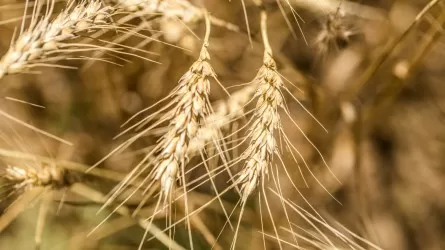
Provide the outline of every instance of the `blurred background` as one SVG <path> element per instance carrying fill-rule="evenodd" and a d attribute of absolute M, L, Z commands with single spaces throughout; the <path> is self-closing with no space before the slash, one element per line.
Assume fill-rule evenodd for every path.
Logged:
<path fill-rule="evenodd" d="M 445 74 L 445 44 L 442 36 L 445 19 L 445 7 L 441 0 L 412 27 L 413 20 L 430 1 L 419 0 L 301 1 L 268 1 L 264 3 L 269 14 L 269 34 L 279 72 L 292 83 L 285 84 L 303 104 L 330 131 L 326 134 L 300 105 L 289 96 L 286 102 L 294 119 L 319 149 L 338 180 L 328 171 L 318 153 L 295 128 L 289 119 L 283 118 L 284 131 L 299 150 L 324 188 L 306 171 L 309 187 L 305 187 L 293 161 L 285 158 L 285 166 L 292 171 L 303 195 L 314 208 L 341 231 L 346 232 L 339 224 L 383 249 L 445 249 L 445 243 L 445 145 Z M 132 115 L 167 95 L 197 57 L 201 43 L 190 30 L 203 38 L 204 26 L 200 21 L 187 26 L 176 20 L 159 18 L 152 21 L 153 27 L 160 31 L 159 39 L 172 45 L 152 41 L 141 48 L 158 54 L 149 56 L 162 64 L 157 64 L 129 55 L 122 59 L 110 58 L 116 64 L 78 60 L 63 62 L 79 70 L 42 68 L 40 74 L 9 75 L 0 79 L 0 109 L 34 126 L 72 142 L 71 147 L 5 119 L 0 119 L 1 148 L 62 160 L 92 165 L 113 150 L 123 139 L 112 140 L 122 130 L 121 125 Z M 86 234 L 109 214 L 105 211 L 97 214 L 100 204 L 92 203 L 62 190 L 54 195 L 49 207 L 42 238 L 42 249 L 136 249 L 145 231 L 116 215 L 104 224 L 103 235 L 85 238 Z M 249 43 L 241 0 L 189 1 L 197 6 L 205 6 L 212 15 L 240 27 L 239 33 L 214 25 L 210 39 L 211 62 L 220 80 L 230 93 L 239 89 L 237 85 L 251 81 L 262 64 L 263 48 L 259 31 L 259 10 L 253 2 L 246 0 L 246 9 L 253 42 Z M 37 201 L 31 201 L 15 220 L 0 235 L 0 249 L 34 249 L 34 237 L 41 207 Z M 264 245 L 258 220 L 264 211 L 258 211 L 258 206 L 252 204 L 246 213 L 239 234 L 237 249 L 280 249 L 276 242 L 269 240 Z M 19 22 L 2 22 L 23 16 L 23 1 L 0 0 L 0 55 L 7 50 Z M 104 162 L 100 167 L 123 173 L 128 172 L 142 156 L 137 153 L 129 153 L 122 156 L 114 156 Z M 216 238 L 225 222 L 224 216 L 217 207 L 198 214 Z M 292 187 L 287 177 L 283 176 L 281 185 L 289 188 L 283 191 L 287 198 L 310 210 L 299 194 Z M 318 238 L 305 221 L 296 214 L 291 214 L 293 223 L 300 226 L 294 230 L 310 238 Z M 84 182 L 107 194 L 116 182 L 87 177 Z M 271 206 L 276 225 L 287 227 L 288 221 L 278 201 Z M 222 249 L 230 249 L 233 233 L 226 227 L 218 241 Z M 131 146 L 130 152 L 156 143 L 156 136 L 147 136 Z M 195 249 L 211 249 L 203 234 L 196 230 Z M 185 247 L 189 243 L 184 226 L 180 225 L 174 239 Z M 210 101 L 224 100 L 228 97 L 220 87 L 213 87 Z M 5 210 L 20 194 L 7 197 L 5 189 L 0 209 Z M 334 235 L 329 236 L 339 249 L 357 248 L 344 243 Z M 144 249 L 166 249 L 161 243 L 154 240 L 144 245 Z M 135 47 L 145 39 L 133 37 L 122 43 Z M 302 244 L 302 249 L 329 249 L 323 245 Z M 115 40 L 119 35 L 111 32 L 102 39 Z M 205 186 L 197 193 L 213 195 Z M 66 202 L 59 210 L 59 202 L 65 193 Z M 376 249 L 357 240 L 364 249 Z M 235 206 L 237 200 L 227 197 L 228 202 Z M 295 249 L 295 246 L 283 244 L 284 249 Z M 23 100 L 41 107 L 21 103 L 16 100 Z M 271 223 L 266 223 L 265 230 L 271 231 Z M 224 178 L 217 185 L 226 185 Z M 130 225 L 119 230 L 119 225 Z M 399 39 L 408 28 L 409 32 Z"/>

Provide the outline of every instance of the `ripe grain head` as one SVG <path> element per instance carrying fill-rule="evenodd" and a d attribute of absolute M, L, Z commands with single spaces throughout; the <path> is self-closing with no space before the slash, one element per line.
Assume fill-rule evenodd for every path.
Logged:
<path fill-rule="evenodd" d="M 110 18 L 113 13 L 114 9 L 108 6 L 104 6 L 101 1 L 96 0 L 92 1 L 82 1 L 76 5 L 74 1 L 70 1 L 65 10 L 58 14 L 56 18 L 51 21 L 51 17 L 54 11 L 54 1 L 48 6 L 44 17 L 39 18 L 40 12 L 39 5 L 35 5 L 28 29 L 18 31 L 17 38 L 13 39 L 8 50 L 0 60 L 0 78 L 9 74 L 24 73 L 28 73 L 32 72 L 32 68 L 41 66 L 54 67 L 67 67 L 54 63 L 59 60 L 70 58 L 70 55 L 76 52 L 93 50 L 99 48 L 91 44 L 68 43 L 83 35 L 91 33 L 100 29 L 105 29 L 110 27 Z M 23 28 L 26 20 L 24 19 L 22 26 Z"/>
<path fill-rule="evenodd" d="M 248 136 L 250 139 L 250 143 L 248 147 L 241 157 L 246 160 L 245 164 L 239 175 L 238 182 L 241 183 L 242 197 L 243 203 L 255 189 L 263 178 L 267 177 L 269 167 L 272 163 L 274 155 L 278 153 L 276 144 L 275 135 L 276 131 L 280 128 L 281 124 L 280 116 L 278 112 L 279 108 L 283 107 L 283 98 L 280 89 L 283 85 L 283 81 L 276 71 L 276 64 L 267 50 L 264 54 L 263 65 L 259 71 L 253 82 L 258 88 L 254 98 L 258 98 L 252 122 Z"/>
<path fill-rule="evenodd" d="M 15 189 L 19 189 L 28 190 L 37 187 L 43 187 L 60 188 L 69 185 L 71 181 L 68 177 L 67 172 L 63 169 L 58 167 L 54 164 L 42 164 L 39 166 L 16 166 L 8 165 L 4 171 L 4 178 L 14 183 L 15 183 Z"/>

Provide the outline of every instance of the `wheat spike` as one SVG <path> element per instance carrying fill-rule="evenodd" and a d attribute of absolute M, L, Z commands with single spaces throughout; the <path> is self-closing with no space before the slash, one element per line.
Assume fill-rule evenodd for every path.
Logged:
<path fill-rule="evenodd" d="M 253 86 L 257 86 L 257 90 L 253 98 L 258 100 L 253 115 L 249 123 L 250 128 L 247 136 L 250 140 L 249 147 L 241 154 L 241 159 L 245 161 L 244 165 L 239 174 L 236 184 L 241 185 L 240 194 L 241 211 L 231 248 L 235 249 L 241 219 L 247 200 L 261 182 L 262 191 L 262 195 L 258 196 L 261 210 L 261 201 L 264 197 L 267 211 L 272 222 L 274 231 L 277 238 L 279 238 L 279 234 L 272 215 L 265 191 L 266 181 L 270 171 L 275 171 L 272 169 L 274 156 L 280 158 L 280 154 L 275 137 L 277 133 L 282 132 L 281 117 L 280 119 L 279 109 L 285 109 L 284 98 L 281 91 L 285 88 L 283 81 L 277 70 L 277 66 L 275 61 L 272 56 L 272 49 L 269 40 L 267 30 L 267 12 L 263 9 L 260 16 L 261 18 L 261 32 L 264 45 L 263 64 L 252 82 Z M 277 240 L 281 250 L 282 249 L 281 242 Z M 272 174 L 274 181 L 278 177 Z M 263 229 L 263 222 L 261 217 L 261 225 Z M 279 183 L 276 188 L 280 189 Z M 263 241 L 265 245 L 265 240 L 263 235 Z M 284 210 L 287 219 L 287 212 Z"/>
<path fill-rule="evenodd" d="M 58 67 L 53 62 L 62 58 L 66 58 L 68 54 L 78 51 L 93 50 L 98 48 L 92 45 L 84 44 L 69 44 L 67 42 L 79 37 L 81 34 L 90 33 L 107 27 L 110 18 L 113 13 L 114 9 L 108 6 L 104 6 L 99 0 L 83 1 L 76 5 L 74 1 L 70 1 L 66 9 L 62 12 L 52 21 L 50 19 L 53 12 L 54 2 L 48 7 L 46 15 L 41 19 L 37 17 L 39 10 L 38 6 L 34 8 L 33 17 L 27 30 L 21 31 L 16 39 L 12 41 L 11 45 L 6 53 L 0 60 L 0 78 L 8 74 L 23 73 L 30 72 L 31 68 L 39 66 L 49 66 Z"/>
<path fill-rule="evenodd" d="M 206 43 L 202 49 L 198 60 L 194 63 L 186 74 L 181 78 L 177 92 L 177 105 L 174 110 L 172 119 L 170 123 L 171 128 L 163 138 L 161 142 L 162 150 L 158 157 L 160 159 L 159 163 L 155 165 L 155 170 L 154 179 L 161 179 L 161 190 L 165 197 L 168 197 L 179 174 L 179 167 L 187 162 L 187 151 L 191 139 L 195 137 L 202 121 L 207 115 L 209 111 L 208 95 L 210 91 L 210 86 L 209 77 L 214 77 L 215 73 L 208 61 L 210 59 Z"/>
<path fill-rule="evenodd" d="M 259 184 L 261 178 L 267 177 L 268 172 L 268 168 L 272 162 L 274 154 L 278 154 L 274 132 L 280 128 L 281 121 L 278 109 L 283 107 L 283 98 L 280 89 L 283 85 L 283 81 L 276 71 L 276 64 L 268 51 L 264 52 L 263 65 L 259 71 L 253 82 L 259 86 L 255 96 L 258 100 L 254 114 L 255 121 L 251 124 L 251 129 L 248 135 L 250 138 L 250 143 L 248 147 L 241 157 L 247 160 L 239 176 L 238 182 L 241 183 L 242 197 L 244 203 L 249 196 Z"/>
<path fill-rule="evenodd" d="M 26 165 L 22 166 L 9 165 L 5 168 L 3 177 L 9 181 L 15 183 L 14 188 L 17 190 L 23 189 L 24 191 L 39 187 L 49 187 L 58 189 L 59 188 L 65 187 L 73 183 L 74 179 L 70 177 L 67 171 L 62 168 L 57 167 L 55 164 L 41 164 L 38 166 L 30 166 Z"/>

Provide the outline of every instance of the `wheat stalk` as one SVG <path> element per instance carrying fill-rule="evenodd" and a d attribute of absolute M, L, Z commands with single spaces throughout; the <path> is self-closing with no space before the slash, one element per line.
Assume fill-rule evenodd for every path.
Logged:
<path fill-rule="evenodd" d="M 62 12 L 52 21 L 51 16 L 53 13 L 54 1 L 47 8 L 45 16 L 41 18 L 38 17 L 40 10 L 39 6 L 34 8 L 32 17 L 28 28 L 24 31 L 24 26 L 25 20 L 23 20 L 22 27 L 17 38 L 12 41 L 8 50 L 0 60 L 0 78 L 8 74 L 25 73 L 30 73 L 32 68 L 40 66 L 55 67 L 68 67 L 55 64 L 54 62 L 61 59 L 68 59 L 70 54 L 80 51 L 87 51 L 100 49 L 100 47 L 85 43 L 75 43 L 71 44 L 67 42 L 86 34 L 91 33 L 100 29 L 106 29 L 114 26 L 110 22 L 110 18 L 114 13 L 114 9 L 108 6 L 104 6 L 100 0 L 95 0 L 91 1 L 82 1 L 77 4 L 74 1 L 70 1 L 66 9 Z"/>

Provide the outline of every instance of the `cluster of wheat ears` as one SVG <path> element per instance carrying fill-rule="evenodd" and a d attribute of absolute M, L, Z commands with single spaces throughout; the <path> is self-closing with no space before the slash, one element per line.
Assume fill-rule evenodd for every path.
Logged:
<path fill-rule="evenodd" d="M 257 15 L 245 15 L 246 27 L 240 27 L 207 12 L 204 1 L 170 0 L 98 0 L 66 1 L 42 0 L 22 3 L 24 14 L 12 38 L 8 49 L 0 58 L 0 79 L 7 79 L 19 74 L 34 74 L 44 67 L 73 69 L 69 60 L 84 60 L 111 63 L 104 55 L 116 58 L 129 56 L 157 63 L 153 54 L 143 49 L 149 42 L 159 42 L 170 46 L 159 30 L 159 23 L 166 20 L 174 21 L 190 30 L 205 26 L 205 35 L 200 37 L 201 47 L 196 59 L 178 81 L 170 93 L 151 106 L 135 114 L 124 124 L 125 130 L 115 138 L 127 138 L 98 162 L 91 166 L 65 161 L 55 161 L 46 157 L 0 148 L 0 154 L 6 163 L 1 172 L 4 200 L 19 194 L 15 202 L 8 207 L 0 218 L 0 231 L 4 230 L 20 213 L 38 198 L 43 214 L 54 199 L 56 192 L 68 190 L 99 204 L 108 215 L 100 224 L 83 236 L 87 239 L 101 236 L 100 232 L 119 215 L 144 229 L 145 233 L 140 241 L 139 249 L 150 246 L 155 239 L 170 249 L 195 249 L 197 233 L 207 241 L 207 249 L 247 249 L 246 243 L 239 239 L 239 232 L 247 216 L 253 217 L 255 232 L 262 240 L 264 249 L 271 249 L 272 244 L 282 249 L 337 249 L 341 248 L 364 249 L 379 249 L 379 247 L 319 213 L 301 193 L 301 188 L 310 188 L 302 173 L 309 173 L 312 182 L 329 194 L 335 200 L 328 187 L 312 173 L 310 165 L 283 127 L 283 119 L 291 123 L 294 130 L 302 134 L 305 140 L 334 181 L 336 177 L 321 152 L 294 118 L 288 106 L 294 102 L 324 131 L 328 132 L 295 93 L 297 83 L 281 74 L 268 33 L 269 1 L 253 0 Z M 236 91 L 228 91 L 212 66 L 212 31 L 214 27 L 245 34 L 245 38 L 252 40 L 251 26 L 257 22 L 263 49 L 262 62 L 258 62 L 258 72 L 249 83 L 241 83 Z M 277 0 L 280 9 L 289 8 L 294 18 L 299 19 L 294 7 L 298 5 L 311 9 L 329 9 L 335 12 L 317 38 L 316 43 L 324 55 L 332 43 L 347 42 L 353 32 L 336 19 L 342 2 L 314 0 L 299 1 Z M 127 174 L 101 168 L 101 164 L 112 156 L 118 156 L 141 138 L 154 135 L 156 142 L 143 150 L 143 155 Z M 209 227 L 215 228 L 200 216 L 207 209 L 218 211 L 225 221 L 219 232 L 232 232 L 231 245 L 219 243 L 218 236 Z M 106 194 L 87 184 L 89 176 L 111 180 L 118 184 Z M 64 143 L 68 142 L 22 121 L 1 110 L 2 118 L 13 122 L 17 126 L 24 126 Z M 211 103 L 211 93 L 213 88 L 220 88 L 228 97 Z M 275 223 L 273 210 L 278 205 L 284 215 L 286 223 Z M 123 41 L 133 37 L 144 40 L 138 47 L 125 46 Z M 44 222 L 37 222 L 36 245 L 40 248 Z M 440 1 L 431 1 L 414 21 L 413 25 Z M 188 242 L 175 241 L 175 235 L 181 228 L 187 233 Z M 290 189 L 301 197 L 298 204 L 286 195 Z M 349 102 L 345 101 L 342 109 L 347 121 L 354 120 L 347 111 Z M 226 200 L 230 194 L 237 197 L 234 205 Z M 403 72 L 408 73 L 413 64 L 404 64 Z M 305 230 L 294 220 L 295 216 L 307 226 Z M 110 40 L 109 32 L 119 34 L 118 39 Z M 355 96 L 356 88 L 347 93 L 347 99 Z M 301 173 L 303 183 L 298 183 L 295 173 Z M 207 188 L 206 194 L 201 194 L 195 190 Z M 197 177 L 191 177 L 193 172 L 204 173 Z M 353 8 L 357 5 L 344 3 L 343 6 Z M 394 47 L 401 38 L 388 45 Z M 286 185 L 282 185 L 282 177 L 287 179 Z M 376 62 L 388 56 L 384 53 Z M 132 206 L 134 199 L 138 200 L 137 206 Z M 224 186 L 219 179 L 226 181 Z"/>

